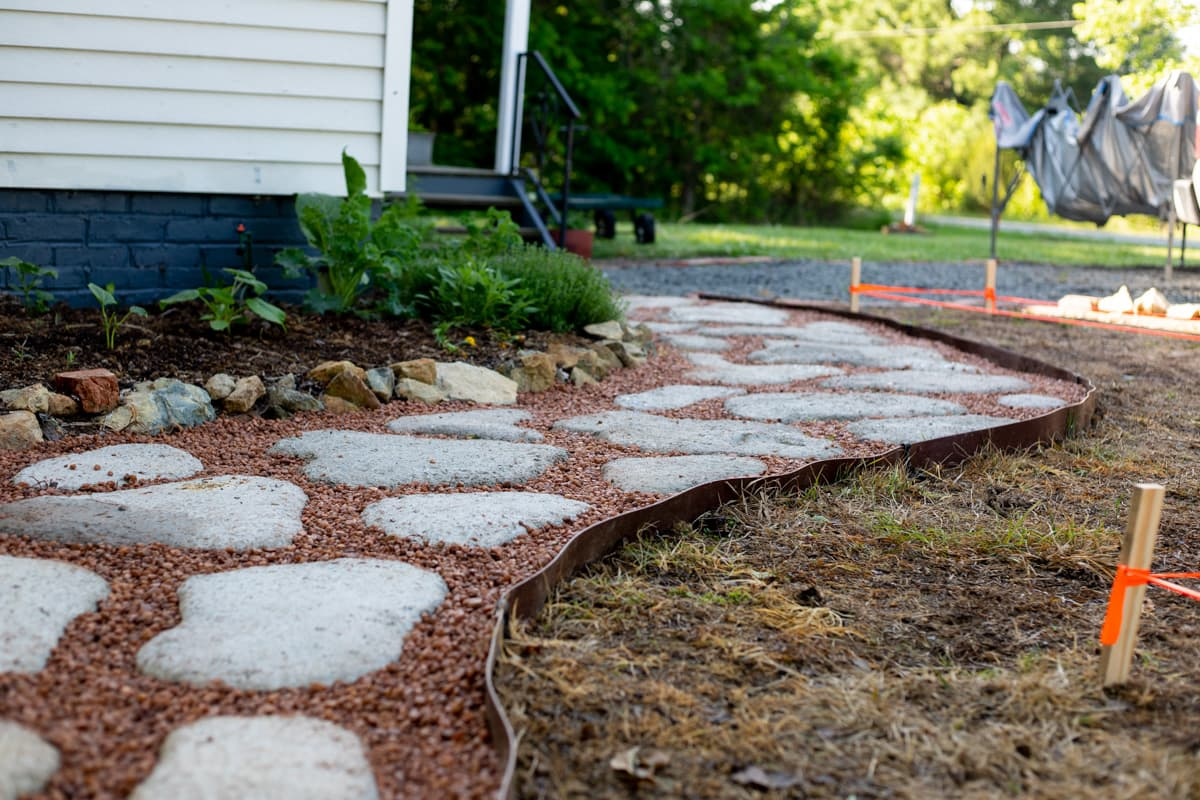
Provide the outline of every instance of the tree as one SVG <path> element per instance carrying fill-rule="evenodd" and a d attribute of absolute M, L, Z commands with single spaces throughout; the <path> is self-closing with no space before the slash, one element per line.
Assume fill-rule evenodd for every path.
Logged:
<path fill-rule="evenodd" d="M 1169 70 L 1182 64 L 1183 46 L 1175 32 L 1190 21 L 1195 23 L 1196 9 L 1177 0 L 1087 0 L 1073 4 L 1073 14 L 1080 22 L 1076 30 L 1100 66 L 1115 74 L 1136 76 L 1130 89 L 1141 89 L 1153 83 Z"/>

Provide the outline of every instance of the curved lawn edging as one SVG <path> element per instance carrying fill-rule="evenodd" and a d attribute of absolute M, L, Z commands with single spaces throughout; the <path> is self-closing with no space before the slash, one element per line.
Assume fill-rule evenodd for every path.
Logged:
<path fill-rule="evenodd" d="M 967 354 L 980 356 L 1002 367 L 1071 382 L 1086 388 L 1084 399 L 1023 421 L 899 446 L 870 457 L 828 459 L 811 462 L 796 470 L 774 475 L 720 480 L 696 486 L 662 500 L 595 523 L 574 535 L 548 565 L 510 588 L 499 602 L 485 667 L 485 683 L 488 724 L 494 747 L 504 769 L 497 797 L 506 800 L 515 797 L 517 737 L 495 687 L 494 675 L 510 618 L 530 620 L 540 612 L 553 588 L 577 571 L 609 553 L 644 529 L 661 529 L 693 520 L 748 491 L 764 489 L 797 491 L 818 484 L 840 481 L 866 468 L 904 464 L 915 469 L 961 461 L 991 446 L 1008 452 L 1057 441 L 1087 427 L 1094 416 L 1098 391 L 1090 380 L 1069 371 L 1002 348 L 868 314 L 856 313 L 820 304 L 719 295 L 700 294 L 701 299 L 746 302 L 791 309 L 815 311 L 857 321 L 883 325 L 911 337 L 940 342 Z"/>

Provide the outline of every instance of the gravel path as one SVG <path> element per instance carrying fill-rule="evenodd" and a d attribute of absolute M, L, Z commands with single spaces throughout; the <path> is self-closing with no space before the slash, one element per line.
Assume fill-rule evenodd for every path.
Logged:
<path fill-rule="evenodd" d="M 600 264 L 616 289 L 625 294 L 682 295 L 699 291 L 736 296 L 780 297 L 816 301 L 846 301 L 849 278 L 849 262 L 802 260 L 785 262 L 682 265 L 677 262 L 624 264 L 613 262 Z M 1172 281 L 1164 282 L 1162 268 L 1108 269 L 1002 262 L 997 273 L 997 293 L 1036 299 L 1056 300 L 1064 294 L 1108 295 L 1125 283 L 1135 296 L 1150 287 L 1159 287 L 1173 303 L 1200 302 L 1200 269 L 1177 270 Z M 937 263 L 863 262 L 862 280 L 867 283 L 914 286 L 924 288 L 982 289 L 984 284 L 983 262 Z M 890 302 L 865 297 L 863 305 L 886 305 Z"/>

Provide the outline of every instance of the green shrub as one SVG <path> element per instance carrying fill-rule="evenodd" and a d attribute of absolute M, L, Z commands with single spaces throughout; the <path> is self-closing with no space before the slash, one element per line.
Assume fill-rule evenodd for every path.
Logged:
<path fill-rule="evenodd" d="M 586 325 L 623 317 L 623 312 L 608 280 L 600 271 L 579 257 L 561 250 L 552 251 L 533 245 L 524 245 L 492 260 L 491 264 L 506 278 L 519 280 L 522 288 L 537 306 L 528 316 L 528 326 L 534 329 L 561 332 L 577 331 Z"/>
<path fill-rule="evenodd" d="M 212 330 L 228 332 L 235 324 L 246 322 L 248 313 L 255 315 L 270 323 L 285 327 L 286 314 L 281 309 L 260 297 L 269 287 L 248 271 L 237 269 L 224 269 L 234 277 L 232 283 L 227 286 L 215 287 L 204 287 L 184 290 L 160 301 L 160 306 L 199 300 L 208 309 L 200 318 L 208 321 Z M 248 289 L 253 291 L 252 297 L 245 296 Z"/>
<path fill-rule="evenodd" d="M 41 288 L 43 279 L 57 277 L 57 271 L 51 268 L 42 267 L 15 257 L 0 259 L 0 266 L 8 269 L 11 277 L 15 277 L 16 289 L 21 295 L 21 302 L 27 313 L 38 314 L 47 311 L 53 296 Z"/>
<path fill-rule="evenodd" d="M 444 264 L 437 269 L 433 285 L 428 293 L 420 295 L 418 299 L 429 315 L 442 329 L 467 326 L 491 328 L 512 332 L 524 328 L 530 316 L 536 311 L 519 279 L 505 276 L 486 264 L 473 258 L 466 257 L 454 264 Z"/>

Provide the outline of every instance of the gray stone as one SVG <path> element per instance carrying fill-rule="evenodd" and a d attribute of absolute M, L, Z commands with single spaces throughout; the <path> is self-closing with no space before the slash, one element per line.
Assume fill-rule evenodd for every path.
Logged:
<path fill-rule="evenodd" d="M 417 539 L 430 543 L 458 544 L 480 547 L 497 547 L 527 532 L 551 525 L 557 525 L 590 509 L 589 504 L 555 495 L 527 492 L 487 492 L 464 494 L 420 494 L 382 500 L 367 507 L 361 515 L 365 524 L 381 528 L 390 535 Z"/>
<path fill-rule="evenodd" d="M 751 325 L 785 325 L 789 318 L 789 313 L 782 309 L 747 303 L 711 303 L 703 305 L 678 306 L 670 309 L 669 316 L 673 321 L 697 323 L 703 322 Z"/>
<path fill-rule="evenodd" d="M 598 382 L 589 372 L 582 367 L 573 367 L 570 373 L 570 379 L 573 385 L 578 387 L 597 384 Z"/>
<path fill-rule="evenodd" d="M 808 436 L 790 426 L 728 420 L 675 419 L 632 411 L 613 411 L 561 420 L 555 424 L 556 428 L 579 433 L 588 433 L 617 444 L 634 446 L 650 452 L 698 454 L 776 455 L 790 458 L 805 459 L 838 455 L 840 450 L 833 442 Z"/>
<path fill-rule="evenodd" d="M 174 730 L 163 743 L 158 762 L 150 776 L 131 793 L 130 800 L 235 800 L 249 797 L 258 800 L 374 800 L 378 797 L 373 774 L 361 741 L 351 731 L 326 721 L 304 716 L 271 716 L 249 717 L 220 716 L 206 718 Z"/>
<path fill-rule="evenodd" d="M 68 624 L 78 616 L 95 610 L 99 602 L 109 594 L 108 583 L 89 570 L 60 561 L 0 555 L 0 642 L 0 672 L 36 672 L 42 669 Z M 4 761 L 0 758 L 0 775 Z"/>
<path fill-rule="evenodd" d="M 820 342 L 831 342 L 841 344 L 874 345 L 883 345 L 888 343 L 886 339 L 869 332 L 861 326 L 851 323 L 832 321 L 819 321 L 804 325 L 792 326 L 757 326 L 745 325 L 723 326 L 710 325 L 696 329 L 696 333 L 709 336 L 764 336 Z"/>
<path fill-rule="evenodd" d="M 238 380 L 232 392 L 225 397 L 223 405 L 224 410 L 230 413 L 246 413 L 252 409 L 259 399 L 266 395 L 266 388 L 262 380 L 256 374 Z"/>
<path fill-rule="evenodd" d="M 11 721 L 0 720 L 0 800 L 13 800 L 40 791 L 59 768 L 60 758 L 58 750 L 28 728 Z"/>
<path fill-rule="evenodd" d="M 603 343 L 596 343 L 589 349 L 590 357 L 581 357 L 579 364 L 598 379 L 602 379 L 609 373 L 614 370 L 620 369 L 623 365 L 617 354 L 610 348 Z"/>
<path fill-rule="evenodd" d="M 667 322 L 661 322 L 651 321 L 643 324 L 652 332 L 661 334 L 668 333 L 680 333 L 691 330 L 696 326 L 691 323 Z M 725 334 L 719 333 L 712 334 L 718 336 Z"/>
<path fill-rule="evenodd" d="M 24 450 L 44 441 L 44 437 L 36 416 L 33 412 L 25 411 L 14 411 L 0 416 L 0 450 Z"/>
<path fill-rule="evenodd" d="M 714 354 L 704 353 L 689 353 L 688 358 L 702 368 L 687 373 L 686 377 L 693 380 L 708 381 L 730 385 L 772 385 L 787 384 L 802 380 L 842 374 L 842 370 L 836 367 L 825 365 L 745 365 L 731 363 Z"/>
<path fill-rule="evenodd" d="M 483 409 L 483 410 L 407 416 L 391 421 L 387 427 L 395 433 L 411 433 L 434 434 L 515 442 L 536 442 L 544 440 L 542 434 L 531 429 L 518 427 L 518 423 L 532 419 L 528 412 L 516 409 Z"/>
<path fill-rule="evenodd" d="M 857 419 L 865 417 L 901 417 L 946 415 L 967 413 L 963 406 L 947 401 L 912 395 L 866 392 L 862 393 L 763 393 L 731 398 L 725 402 L 726 409 L 735 416 L 759 420 L 778 420 L 784 422 Z"/>
<path fill-rule="evenodd" d="M 618 406 L 629 409 L 643 411 L 670 410 L 682 408 L 706 400 L 744 394 L 745 390 L 733 387 L 704 386 L 694 385 L 669 385 L 638 393 L 618 396 L 613 401 Z"/>
<path fill-rule="evenodd" d="M 662 336 L 663 340 L 680 349 L 702 351 L 723 351 L 729 349 L 730 343 L 727 339 L 719 338 L 712 336 L 692 334 L 666 334 Z"/>
<path fill-rule="evenodd" d="M 117 545 L 160 543 L 179 548 L 243 550 L 287 546 L 302 529 L 301 514 L 307 499 L 302 489 L 285 481 L 261 477 L 226 475 L 176 483 L 102 493 L 70 496 L 38 496 L 0 505 L 0 534 L 27 536 L 39 540 Z"/>
<path fill-rule="evenodd" d="M 237 383 L 236 379 L 231 375 L 224 373 L 217 373 L 212 376 L 206 382 L 204 387 L 210 396 L 211 400 L 216 401 L 223 400 L 231 394 L 236 387 Z"/>
<path fill-rule="evenodd" d="M 366 371 L 366 384 L 381 402 L 386 402 L 393 398 L 396 381 L 395 374 L 390 367 L 373 368 Z"/>
<path fill-rule="evenodd" d="M 295 375 L 288 374 L 268 384 L 267 392 L 267 408 L 263 415 L 276 418 L 286 418 L 297 412 L 310 411 L 321 411 L 324 407 L 322 402 L 308 393 L 296 390 Z"/>
<path fill-rule="evenodd" d="M 424 403 L 428 405 L 435 405 L 446 400 L 447 393 L 431 384 L 409 378 L 399 378 L 396 383 L 394 394 L 397 398 Z"/>
<path fill-rule="evenodd" d="M 173 379 L 165 378 L 149 383 L 140 383 L 122 398 L 122 405 L 128 408 L 132 416 L 130 423 L 123 429 L 130 432 L 154 435 L 170 430 L 192 427 L 212 420 L 216 417 L 209 394 L 200 387 Z"/>
<path fill-rule="evenodd" d="M 927 348 L 902 345 L 850 345 L 816 342 L 790 342 L 785 344 L 773 344 L 750 354 L 750 360 L 763 363 L 800 363 L 805 364 L 824 363 L 896 369 L 913 368 L 938 368 L 948 363 L 937 351 Z"/>
<path fill-rule="evenodd" d="M 568 457 L 565 450 L 545 445 L 476 440 L 441 440 L 389 434 L 375 434 L 353 431 L 321 430 L 304 432 L 301 436 L 280 441 L 268 452 L 311 459 L 304 472 L 311 480 L 359 486 L 394 486 L 417 482 L 433 485 L 466 485 L 521 484 L 536 478 L 556 463 Z"/>
<path fill-rule="evenodd" d="M 603 469 L 603 478 L 624 491 L 673 494 L 703 483 L 735 477 L 760 475 L 766 471 L 766 464 L 754 458 L 719 455 L 636 458 L 621 458 L 608 462 Z"/>
<path fill-rule="evenodd" d="M 511 405 L 516 403 L 518 386 L 516 382 L 494 371 L 462 362 L 437 363 L 437 387 L 446 393 L 449 399 L 470 401 L 482 404 Z"/>
<path fill-rule="evenodd" d="M 870 419 L 849 423 L 846 429 L 860 438 L 887 442 L 894 444 L 907 444 L 985 429 L 1012 423 L 1013 419 L 976 415 L 956 415 L 958 416 L 914 417 L 898 419 Z"/>
<path fill-rule="evenodd" d="M 121 484 L 129 474 L 138 480 L 181 479 L 189 477 L 203 470 L 203 464 L 189 453 L 174 447 L 160 444 L 126 444 L 108 446 L 93 450 L 65 455 L 39 461 L 19 471 L 13 478 L 14 483 L 33 486 L 55 487 L 65 490 L 76 490 L 85 485 L 113 481 Z"/>
<path fill-rule="evenodd" d="M 11 411 L 21 410 L 37 413 L 45 413 L 49 412 L 50 391 L 44 384 L 39 383 L 20 388 L 0 391 L 0 404 L 5 409 Z"/>
<path fill-rule="evenodd" d="M 896 370 L 837 377 L 826 381 L 822 385 L 829 388 L 848 389 L 872 389 L 892 391 L 924 393 L 972 393 L 979 394 L 1021 391 L 1029 386 L 1024 380 L 1012 376 L 962 373 L 943 370 L 928 371 L 916 370 Z"/>
<path fill-rule="evenodd" d="M 695 305 L 699 302 L 693 298 L 674 296 L 623 295 L 620 299 L 629 310 L 656 309 L 670 309 L 685 306 Z"/>
<path fill-rule="evenodd" d="M 179 589 L 181 624 L 153 637 L 137 654 L 138 668 L 145 673 L 163 680 L 201 685 L 217 679 L 237 689 L 267 690 L 355 680 L 398 659 L 407 635 L 423 614 L 436 610 L 446 596 L 446 583 L 436 574 L 399 561 L 348 558 L 329 561 L 254 567 L 191 577 Z"/>
<path fill-rule="evenodd" d="M 620 321 L 616 320 L 609 321 L 588 325 L 583 328 L 584 332 L 595 338 L 605 340 L 622 340 L 624 337 L 624 332 Z"/>
<path fill-rule="evenodd" d="M 999 397 L 996 401 L 1001 405 L 1013 408 L 1052 409 L 1066 405 L 1067 401 L 1057 397 L 1039 394 L 1013 394 Z"/>
<path fill-rule="evenodd" d="M 634 343 L 611 340 L 607 340 L 597 345 L 597 353 L 600 347 L 606 348 L 617 358 L 619 367 L 626 367 L 635 368 L 645 363 L 646 359 L 644 349 Z"/>

